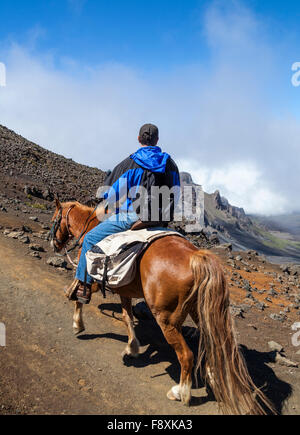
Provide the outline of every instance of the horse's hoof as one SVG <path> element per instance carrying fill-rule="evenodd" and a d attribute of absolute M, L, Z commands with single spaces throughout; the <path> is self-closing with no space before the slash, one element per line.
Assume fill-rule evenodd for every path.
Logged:
<path fill-rule="evenodd" d="M 85 331 L 85 330 L 84 326 L 83 328 L 73 328 L 74 335 L 76 336 Z"/>
<path fill-rule="evenodd" d="M 172 401 L 181 401 L 180 395 L 179 392 L 179 388 L 178 386 L 174 386 L 167 394 L 167 398 Z"/>
<path fill-rule="evenodd" d="M 135 359 L 137 359 L 139 356 L 139 354 L 132 354 L 127 352 L 127 350 L 124 350 L 121 355 L 122 357 L 123 362 L 126 363 L 129 359 L 129 361 Z"/>
<path fill-rule="evenodd" d="M 136 354 L 128 353 L 125 349 L 122 353 L 122 358 L 126 357 L 131 358 L 138 358 L 139 354 Z"/>

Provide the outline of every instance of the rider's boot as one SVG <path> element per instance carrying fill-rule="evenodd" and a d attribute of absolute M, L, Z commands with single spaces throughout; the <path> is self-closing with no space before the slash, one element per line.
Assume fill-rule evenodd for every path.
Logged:
<path fill-rule="evenodd" d="M 91 299 L 92 290 L 91 289 L 91 284 L 85 284 L 79 280 L 75 279 L 71 285 L 66 289 L 65 290 L 65 294 L 67 298 L 71 301 L 77 301 L 85 305 L 90 303 Z"/>

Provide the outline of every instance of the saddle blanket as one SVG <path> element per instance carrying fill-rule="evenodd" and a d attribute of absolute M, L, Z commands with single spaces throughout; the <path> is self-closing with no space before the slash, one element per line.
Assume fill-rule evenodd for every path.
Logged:
<path fill-rule="evenodd" d="M 131 283 L 134 279 L 136 275 L 137 265 L 137 260 L 140 254 L 148 247 L 150 243 L 159 238 L 177 235 L 175 236 L 185 237 L 177 232 L 163 228 L 149 228 L 135 231 L 129 230 L 124 232 L 113 234 L 107 237 L 94 246 L 86 253 L 87 267 L 88 274 L 97 282 L 105 282 L 105 288 L 112 289 L 122 287 Z"/>

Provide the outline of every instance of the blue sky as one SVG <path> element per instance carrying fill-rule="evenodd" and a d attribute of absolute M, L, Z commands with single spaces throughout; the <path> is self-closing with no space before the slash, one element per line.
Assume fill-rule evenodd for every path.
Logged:
<path fill-rule="evenodd" d="M 141 123 L 150 121 L 158 124 L 161 130 L 161 144 L 179 163 L 181 170 L 189 170 L 208 192 L 218 188 L 235 205 L 243 206 L 248 212 L 277 213 L 300 208 L 300 199 L 295 202 L 300 186 L 299 175 L 300 89 L 291 85 L 291 65 L 300 60 L 300 3 L 293 0 L 28 0 L 1 0 L 0 5 L 0 59 L 7 67 L 7 86 L 0 89 L 0 122 L 41 145 L 81 162 L 104 169 L 111 168 L 135 149 L 137 132 Z"/>
<path fill-rule="evenodd" d="M 209 60 L 209 51 L 201 27 L 202 19 L 208 8 L 214 2 L 210 0 L 45 0 L 2 0 L 0 4 L 0 40 L 30 44 L 34 41 L 35 49 L 42 52 L 49 51 L 58 57 L 71 57 L 90 64 L 105 62 L 123 62 L 146 70 L 155 68 L 165 70 L 184 63 L 202 62 Z M 300 37 L 300 3 L 295 0 L 244 0 L 243 4 L 251 8 L 264 23 L 266 28 L 266 37 L 279 44 L 283 33 L 288 34 L 294 47 L 291 47 L 291 53 L 296 54 Z"/>
<path fill-rule="evenodd" d="M 199 41 L 199 15 L 203 7 L 202 2 L 191 0 L 187 1 L 179 0 L 147 0 L 91 0 L 83 1 L 77 0 L 29 1 L 1 1 L 0 10 L 3 25 L 0 31 L 0 39 L 10 37 L 14 40 L 24 41 L 30 37 L 29 32 L 35 29 L 40 32 L 41 37 L 37 45 L 40 50 L 50 49 L 58 55 L 74 57 L 88 63 L 95 63 L 116 61 L 129 63 L 142 68 L 148 68 L 159 62 L 162 68 L 167 68 L 173 64 L 199 59 L 199 51 L 195 43 Z"/>

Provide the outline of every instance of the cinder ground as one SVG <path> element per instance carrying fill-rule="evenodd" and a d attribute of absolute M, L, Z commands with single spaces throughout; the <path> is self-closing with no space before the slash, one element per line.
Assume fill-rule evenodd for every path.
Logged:
<path fill-rule="evenodd" d="M 45 259 L 51 255 L 50 250 L 39 260 L 28 255 L 28 248 L 17 240 L 8 239 L 0 231 L 0 321 L 6 325 L 7 333 L 6 347 L 0 347 L 0 413 L 5 414 L 150 414 L 169 415 L 218 414 L 216 402 L 207 400 L 205 389 L 194 385 L 192 406 L 188 408 L 167 400 L 166 393 L 179 380 L 179 366 L 174 352 L 165 341 L 156 324 L 150 320 L 136 320 L 136 333 L 142 345 L 140 359 L 124 363 L 121 356 L 127 340 L 125 328 L 120 320 L 120 307 L 118 296 L 110 296 L 104 301 L 100 294 L 95 295 L 91 305 L 85 308 L 86 331 L 79 337 L 73 336 L 72 325 L 73 305 L 64 299 L 63 289 L 70 281 L 73 273 L 56 270 L 46 264 Z M 296 312 L 290 315 L 289 321 L 282 323 L 271 320 L 268 313 L 280 311 L 279 304 L 284 300 L 279 297 L 267 311 L 262 312 L 253 309 L 242 318 L 235 319 L 239 342 L 242 346 L 251 374 L 258 385 L 266 384 L 265 391 L 277 406 L 278 412 L 286 414 L 300 414 L 300 369 L 281 366 L 273 362 L 267 343 L 272 339 L 284 345 L 287 358 L 300 362 L 300 356 L 295 353 L 299 350 L 291 345 L 291 323 L 300 319 Z M 0 225 L 13 227 L 28 223 L 37 230 L 41 227 L 21 217 L 0 213 Z M 197 337 L 191 337 L 192 324 L 189 320 L 184 328 L 184 335 L 196 355 L 197 349 Z M 243 300 L 242 291 L 232 286 L 232 301 L 238 303 Z M 251 279 L 265 287 L 266 275 L 251 273 Z M 225 260 L 225 254 L 218 254 Z M 247 276 L 247 271 L 240 274 Z"/>

